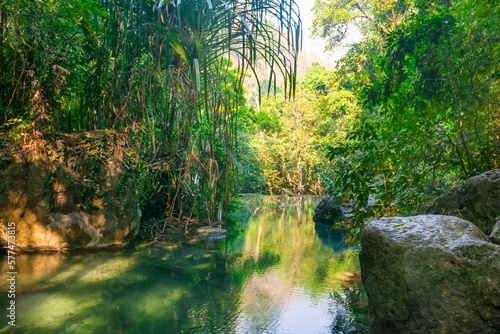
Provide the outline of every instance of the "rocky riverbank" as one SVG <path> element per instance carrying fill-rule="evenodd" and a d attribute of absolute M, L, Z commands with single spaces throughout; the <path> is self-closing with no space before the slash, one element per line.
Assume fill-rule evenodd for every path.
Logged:
<path fill-rule="evenodd" d="M 500 170 L 494 170 L 472 178 L 463 185 L 421 207 L 419 213 L 439 213 L 408 217 L 396 217 L 373 220 L 367 224 L 362 235 L 362 249 L 360 256 L 363 282 L 368 295 L 371 333 L 500 333 L 500 246 L 497 242 L 500 228 Z"/>

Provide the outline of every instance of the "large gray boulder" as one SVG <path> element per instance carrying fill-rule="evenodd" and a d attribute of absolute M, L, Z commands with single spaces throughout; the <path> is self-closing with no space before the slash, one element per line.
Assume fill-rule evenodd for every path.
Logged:
<path fill-rule="evenodd" d="M 465 219 L 473 223 L 487 235 L 491 235 L 496 218 L 500 216 L 500 169 L 495 169 L 469 179 L 462 185 L 454 188 L 448 192 L 423 205 L 417 210 L 417 214 L 437 214 L 455 216 Z"/>
<path fill-rule="evenodd" d="M 360 256 L 362 279 L 368 295 L 371 333 L 389 334 L 394 333 L 500 333 L 500 246 L 489 241 L 488 237 L 473 224 L 457 217 L 433 215 L 424 215 L 404 218 L 394 217 L 371 221 L 366 226 L 362 235 L 362 249 Z"/>
<path fill-rule="evenodd" d="M 46 138 L 40 137 L 27 138 L 24 142 L 9 143 L 0 152 L 0 246 L 8 246 L 9 226 L 15 224 L 16 236 L 16 251 L 67 251 L 80 249 L 119 248 L 124 246 L 134 238 L 138 232 L 141 216 L 138 182 L 131 166 L 133 161 L 122 137 L 114 132 L 95 131 L 86 133 L 66 135 L 52 135 Z"/>

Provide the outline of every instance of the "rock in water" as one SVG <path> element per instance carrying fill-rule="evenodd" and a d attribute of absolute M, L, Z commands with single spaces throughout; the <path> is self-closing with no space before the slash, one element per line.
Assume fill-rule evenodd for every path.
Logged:
<path fill-rule="evenodd" d="M 337 202 L 334 197 L 326 197 L 319 203 L 315 210 L 315 213 L 312 219 L 316 222 L 332 224 L 344 221 L 346 217 L 345 216 L 343 211 L 340 206 Z"/>
<path fill-rule="evenodd" d="M 368 295 L 371 333 L 499 333 L 500 329 L 500 246 L 488 241 L 488 237 L 473 224 L 457 217 L 433 215 L 385 218 L 368 222 L 362 235 L 362 248 L 360 259 L 363 282 Z"/>
<path fill-rule="evenodd" d="M 203 239 L 210 240 L 218 240 L 223 239 L 226 237 L 225 232 L 226 234 L 226 230 L 221 228 L 216 228 L 208 226 L 209 227 L 202 227 L 197 230 L 198 235 Z"/>
<path fill-rule="evenodd" d="M 437 214 L 455 216 L 465 219 L 473 223 L 487 235 L 491 235 L 496 218 L 500 216 L 500 169 L 496 169 L 471 178 L 462 185 L 454 188 L 448 192 L 423 205 L 417 210 L 417 214 Z"/>

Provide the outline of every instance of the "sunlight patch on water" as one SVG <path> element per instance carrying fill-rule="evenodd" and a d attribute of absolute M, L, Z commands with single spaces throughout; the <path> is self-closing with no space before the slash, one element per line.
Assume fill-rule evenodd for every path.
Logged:
<path fill-rule="evenodd" d="M 40 329 L 47 330 L 55 329 L 67 323 L 70 318 L 80 313 L 89 308 L 95 307 L 98 303 L 98 298 L 73 298 L 69 296 L 63 291 L 56 293 L 40 293 L 27 296 L 23 296 L 24 311 L 22 308 L 19 312 L 22 314 L 21 321 L 21 326 L 25 319 Z"/>
<path fill-rule="evenodd" d="M 164 318 L 174 311 L 173 307 L 183 296 L 188 291 L 178 286 L 170 287 L 172 286 L 159 285 L 155 285 L 153 290 L 143 295 L 139 300 L 135 300 L 133 307 L 135 313 L 132 317 L 138 318 L 157 319 Z"/>
<path fill-rule="evenodd" d="M 50 280 L 51 283 L 58 284 L 62 283 L 66 281 L 72 277 L 85 270 L 85 265 L 81 264 L 74 264 L 53 276 Z"/>
<path fill-rule="evenodd" d="M 100 282 L 115 278 L 120 275 L 124 273 L 129 271 L 136 262 L 135 258 L 130 257 L 126 258 L 122 257 L 120 258 L 116 258 L 109 260 L 102 264 L 97 266 L 92 270 L 87 272 L 79 278 L 79 281 L 83 283 L 91 283 Z"/>

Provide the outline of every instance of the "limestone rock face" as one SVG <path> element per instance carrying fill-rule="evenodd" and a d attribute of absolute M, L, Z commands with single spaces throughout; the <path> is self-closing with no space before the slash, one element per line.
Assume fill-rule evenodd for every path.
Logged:
<path fill-rule="evenodd" d="M 141 215 L 136 177 L 132 169 L 128 167 L 130 158 L 119 135 L 113 132 L 93 132 L 77 135 L 60 135 L 45 139 L 40 137 L 27 139 L 24 143 L 12 143 L 1 149 L 0 182 L 0 242 L 3 246 L 7 244 L 8 224 L 14 222 L 16 227 L 16 248 L 20 251 L 62 251 L 93 248 L 110 248 L 123 246 L 134 238 L 138 231 Z"/>
<path fill-rule="evenodd" d="M 499 333 L 500 325 L 500 246 L 489 241 L 488 237 L 473 224 L 457 217 L 433 215 L 385 218 L 368 222 L 362 235 L 362 249 L 360 256 L 362 279 L 368 295 L 371 333 Z"/>
<path fill-rule="evenodd" d="M 471 178 L 462 185 L 453 189 L 437 198 L 423 205 L 417 210 L 417 214 L 435 214 L 455 216 L 468 220 L 474 224 L 487 235 L 491 235 L 496 218 L 500 216 L 500 169 L 495 169 Z"/>
<path fill-rule="evenodd" d="M 319 203 L 315 210 L 315 213 L 313 217 L 314 221 L 317 222 L 333 224 L 335 223 L 344 221 L 346 217 L 345 216 L 341 205 L 338 204 L 334 197 L 326 197 Z"/>

